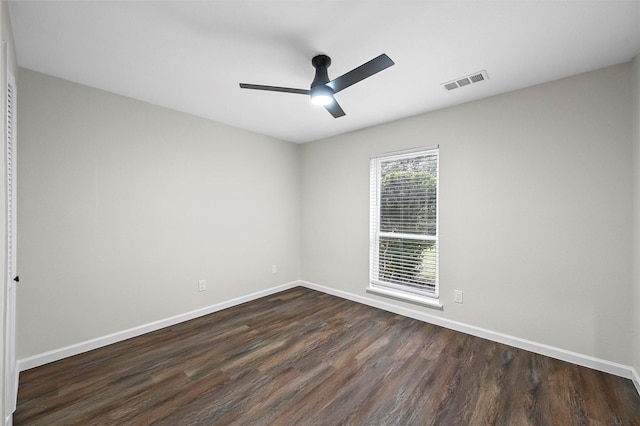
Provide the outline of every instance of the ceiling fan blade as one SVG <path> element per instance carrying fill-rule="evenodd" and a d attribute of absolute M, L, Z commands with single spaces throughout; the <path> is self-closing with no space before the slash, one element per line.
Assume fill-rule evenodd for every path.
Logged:
<path fill-rule="evenodd" d="M 283 87 L 273 86 L 257 85 L 253 84 L 239 83 L 240 88 L 249 89 L 261 90 L 270 91 L 290 93 L 308 95 L 310 94 L 310 90 L 306 89 L 300 89 Z"/>
<path fill-rule="evenodd" d="M 334 98 L 334 100 L 331 104 L 325 105 L 325 109 L 335 118 L 338 118 L 343 116 L 346 115 L 342 108 L 340 106 Z"/>
<path fill-rule="evenodd" d="M 395 64 L 386 54 L 381 54 L 381 55 L 329 82 L 327 85 L 333 89 L 335 94 L 346 88 L 379 72 Z"/>

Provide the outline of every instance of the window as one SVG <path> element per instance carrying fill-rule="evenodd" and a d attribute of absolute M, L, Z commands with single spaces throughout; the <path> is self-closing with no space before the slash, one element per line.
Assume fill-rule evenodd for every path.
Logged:
<path fill-rule="evenodd" d="M 437 300 L 439 295 L 438 278 L 438 147 L 415 151 L 390 154 L 371 158 L 370 167 L 370 285 L 368 290 L 374 292 L 410 300 L 429 305 L 441 306 Z"/>

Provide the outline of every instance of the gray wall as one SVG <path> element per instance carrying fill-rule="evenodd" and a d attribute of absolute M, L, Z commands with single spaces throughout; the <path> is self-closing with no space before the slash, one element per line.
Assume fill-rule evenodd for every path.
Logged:
<path fill-rule="evenodd" d="M 20 359 L 156 321 L 299 279 L 299 146 L 40 74 L 21 68 L 19 86 L 19 236 L 18 261 L 22 281 L 18 293 L 18 355 Z M 197 292 L 198 279 L 207 279 L 208 291 Z M 278 264 L 278 274 L 272 275 L 271 264 Z"/>
<path fill-rule="evenodd" d="M 631 64 L 624 64 L 312 143 L 302 145 L 302 278 L 309 282 L 358 295 L 416 309 L 456 321 L 631 366 L 633 361 L 632 244 L 632 169 Z M 441 294 L 443 312 L 365 293 L 368 280 L 368 171 L 370 155 L 434 144 L 440 144 Z M 464 304 L 453 304 L 453 289 L 464 290 Z"/>
<path fill-rule="evenodd" d="M 638 280 L 633 285 L 633 125 L 631 92 L 632 66 L 625 64 L 304 145 L 294 145 L 25 70 L 20 70 L 19 126 L 19 264 L 22 280 L 18 296 L 18 359 L 29 357 L 300 279 L 375 300 L 383 300 L 475 326 L 638 368 L 639 341 L 632 320 L 638 316 Z M 441 284 L 443 312 L 365 293 L 368 277 L 368 169 L 369 155 L 433 144 L 441 146 Z M 453 289 L 464 290 L 464 305 L 453 304 Z M 208 279 L 209 291 L 197 293 L 197 279 Z M 277 276 L 270 273 L 274 262 L 280 268 Z"/>
<path fill-rule="evenodd" d="M 633 295 L 634 305 L 634 355 L 634 367 L 637 373 L 640 374 L 640 56 L 636 56 L 632 62 L 633 114 L 633 133 L 634 155 L 634 263 L 634 291 Z"/>

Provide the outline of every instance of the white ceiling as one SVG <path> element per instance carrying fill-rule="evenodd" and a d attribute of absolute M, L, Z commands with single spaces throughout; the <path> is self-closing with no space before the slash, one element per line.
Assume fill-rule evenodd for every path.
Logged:
<path fill-rule="evenodd" d="M 510 1 L 303 0 L 149 1 L 10 1 L 10 9 L 19 66 L 289 141 L 306 142 L 627 61 L 640 53 L 640 0 L 586 1 L 582 0 Z M 310 58 L 322 52 L 333 59 L 328 75 L 334 78 L 385 52 L 397 64 L 335 95 L 347 115 L 336 119 L 302 95 L 239 89 L 238 82 L 308 89 L 315 73 Z M 485 69 L 490 80 L 448 92 L 440 84 Z"/>

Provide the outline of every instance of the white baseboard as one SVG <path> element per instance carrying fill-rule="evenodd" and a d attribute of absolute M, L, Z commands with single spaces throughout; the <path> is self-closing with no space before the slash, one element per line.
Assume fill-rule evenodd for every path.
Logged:
<path fill-rule="evenodd" d="M 218 303 L 214 305 L 143 325 L 97 338 L 26 358 L 17 361 L 17 366 L 19 371 L 23 371 L 72 356 L 89 351 L 167 327 L 206 315 L 253 300 L 301 285 L 298 280 L 244 296 Z"/>
<path fill-rule="evenodd" d="M 631 368 L 632 372 L 632 377 L 631 379 L 639 395 L 640 393 L 640 376 L 635 368 Z"/>
<path fill-rule="evenodd" d="M 640 378 L 632 367 L 547 345 L 455 321 L 408 308 L 370 298 L 304 281 L 300 281 L 301 286 L 384 310 L 429 323 L 518 348 L 582 366 L 590 368 L 633 380 L 637 390 L 640 395 Z"/>

